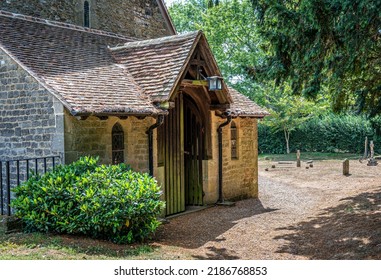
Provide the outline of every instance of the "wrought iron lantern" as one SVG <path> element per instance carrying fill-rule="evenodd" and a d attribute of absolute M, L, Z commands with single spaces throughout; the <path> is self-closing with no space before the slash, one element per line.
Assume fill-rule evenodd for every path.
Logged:
<path fill-rule="evenodd" d="M 207 77 L 208 83 L 208 87 L 210 91 L 222 90 L 222 82 L 223 78 L 218 76 L 213 76 L 211 77 Z"/>

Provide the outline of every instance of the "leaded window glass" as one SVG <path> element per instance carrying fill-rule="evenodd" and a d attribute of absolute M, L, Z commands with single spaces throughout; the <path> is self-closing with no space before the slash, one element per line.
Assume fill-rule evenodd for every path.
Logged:
<path fill-rule="evenodd" d="M 238 133 L 236 125 L 234 121 L 231 124 L 231 158 L 234 159 L 238 159 L 238 146 L 237 148 L 238 142 Z"/>
<path fill-rule="evenodd" d="M 90 6 L 89 1 L 85 1 L 84 4 L 84 27 L 90 27 Z"/>
<path fill-rule="evenodd" d="M 124 162 L 124 132 L 122 126 L 118 123 L 117 123 L 113 126 L 112 131 L 112 163 L 114 164 L 118 164 Z"/>

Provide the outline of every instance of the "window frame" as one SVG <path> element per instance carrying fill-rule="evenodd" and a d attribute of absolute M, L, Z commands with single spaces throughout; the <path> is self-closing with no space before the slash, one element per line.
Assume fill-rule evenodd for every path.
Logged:
<path fill-rule="evenodd" d="M 84 1 L 83 8 L 83 26 L 85 27 L 90 28 L 90 1 Z"/>
<path fill-rule="evenodd" d="M 233 121 L 232 120 L 230 127 L 230 135 L 231 153 L 231 159 L 234 160 L 238 160 L 239 158 L 239 151 L 238 147 L 239 147 L 238 143 L 239 139 L 238 134 L 238 128 L 235 122 Z"/>
<path fill-rule="evenodd" d="M 124 142 L 125 138 L 124 131 L 122 125 L 118 122 L 113 125 L 111 133 L 111 142 L 112 160 L 112 164 L 118 164 L 123 163 L 125 162 L 125 158 L 124 154 L 125 150 L 125 146 Z"/>

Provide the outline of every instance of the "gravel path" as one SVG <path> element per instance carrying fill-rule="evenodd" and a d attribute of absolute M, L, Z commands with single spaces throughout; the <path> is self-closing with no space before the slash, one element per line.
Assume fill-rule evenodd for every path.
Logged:
<path fill-rule="evenodd" d="M 369 174 L 363 173 L 347 178 L 337 174 L 329 164 L 325 163 L 311 172 L 299 169 L 280 170 L 269 172 L 260 171 L 259 182 L 260 199 L 249 199 L 237 202 L 235 207 L 216 206 L 201 211 L 173 218 L 158 230 L 155 244 L 162 249 L 163 258 L 186 259 L 361 259 L 368 258 L 381 259 L 381 180 L 378 175 L 380 170 L 373 169 Z"/>

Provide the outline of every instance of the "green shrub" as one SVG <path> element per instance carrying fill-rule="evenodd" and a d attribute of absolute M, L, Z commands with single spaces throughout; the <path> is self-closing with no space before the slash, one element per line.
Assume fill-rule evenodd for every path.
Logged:
<path fill-rule="evenodd" d="M 339 152 L 364 153 L 364 142 L 366 135 L 371 140 L 377 141 L 378 139 L 370 121 L 363 116 L 341 115 L 328 114 L 324 116 L 312 118 L 301 125 L 291 133 L 290 140 L 290 149 L 293 153 L 297 150 L 308 152 Z M 271 153 L 275 154 L 284 153 L 286 152 L 284 136 L 282 132 L 275 133 L 264 123 L 260 123 L 258 127 L 258 145 L 260 153 Z M 380 146 L 375 143 L 377 152 L 380 152 Z"/>
<path fill-rule="evenodd" d="M 82 234 L 96 238 L 105 238 L 117 243 L 130 243 L 143 240 L 153 233 L 159 225 L 157 218 L 164 206 L 164 202 L 160 200 L 160 190 L 155 180 L 148 175 L 134 172 L 125 165 L 98 165 L 98 159 L 85 157 L 69 165 L 62 165 L 57 167 L 52 171 L 40 176 L 35 174 L 26 182 L 15 189 L 16 197 L 12 204 L 16 211 L 16 215 L 22 219 L 27 231 L 37 231 L 76 234 Z"/>

